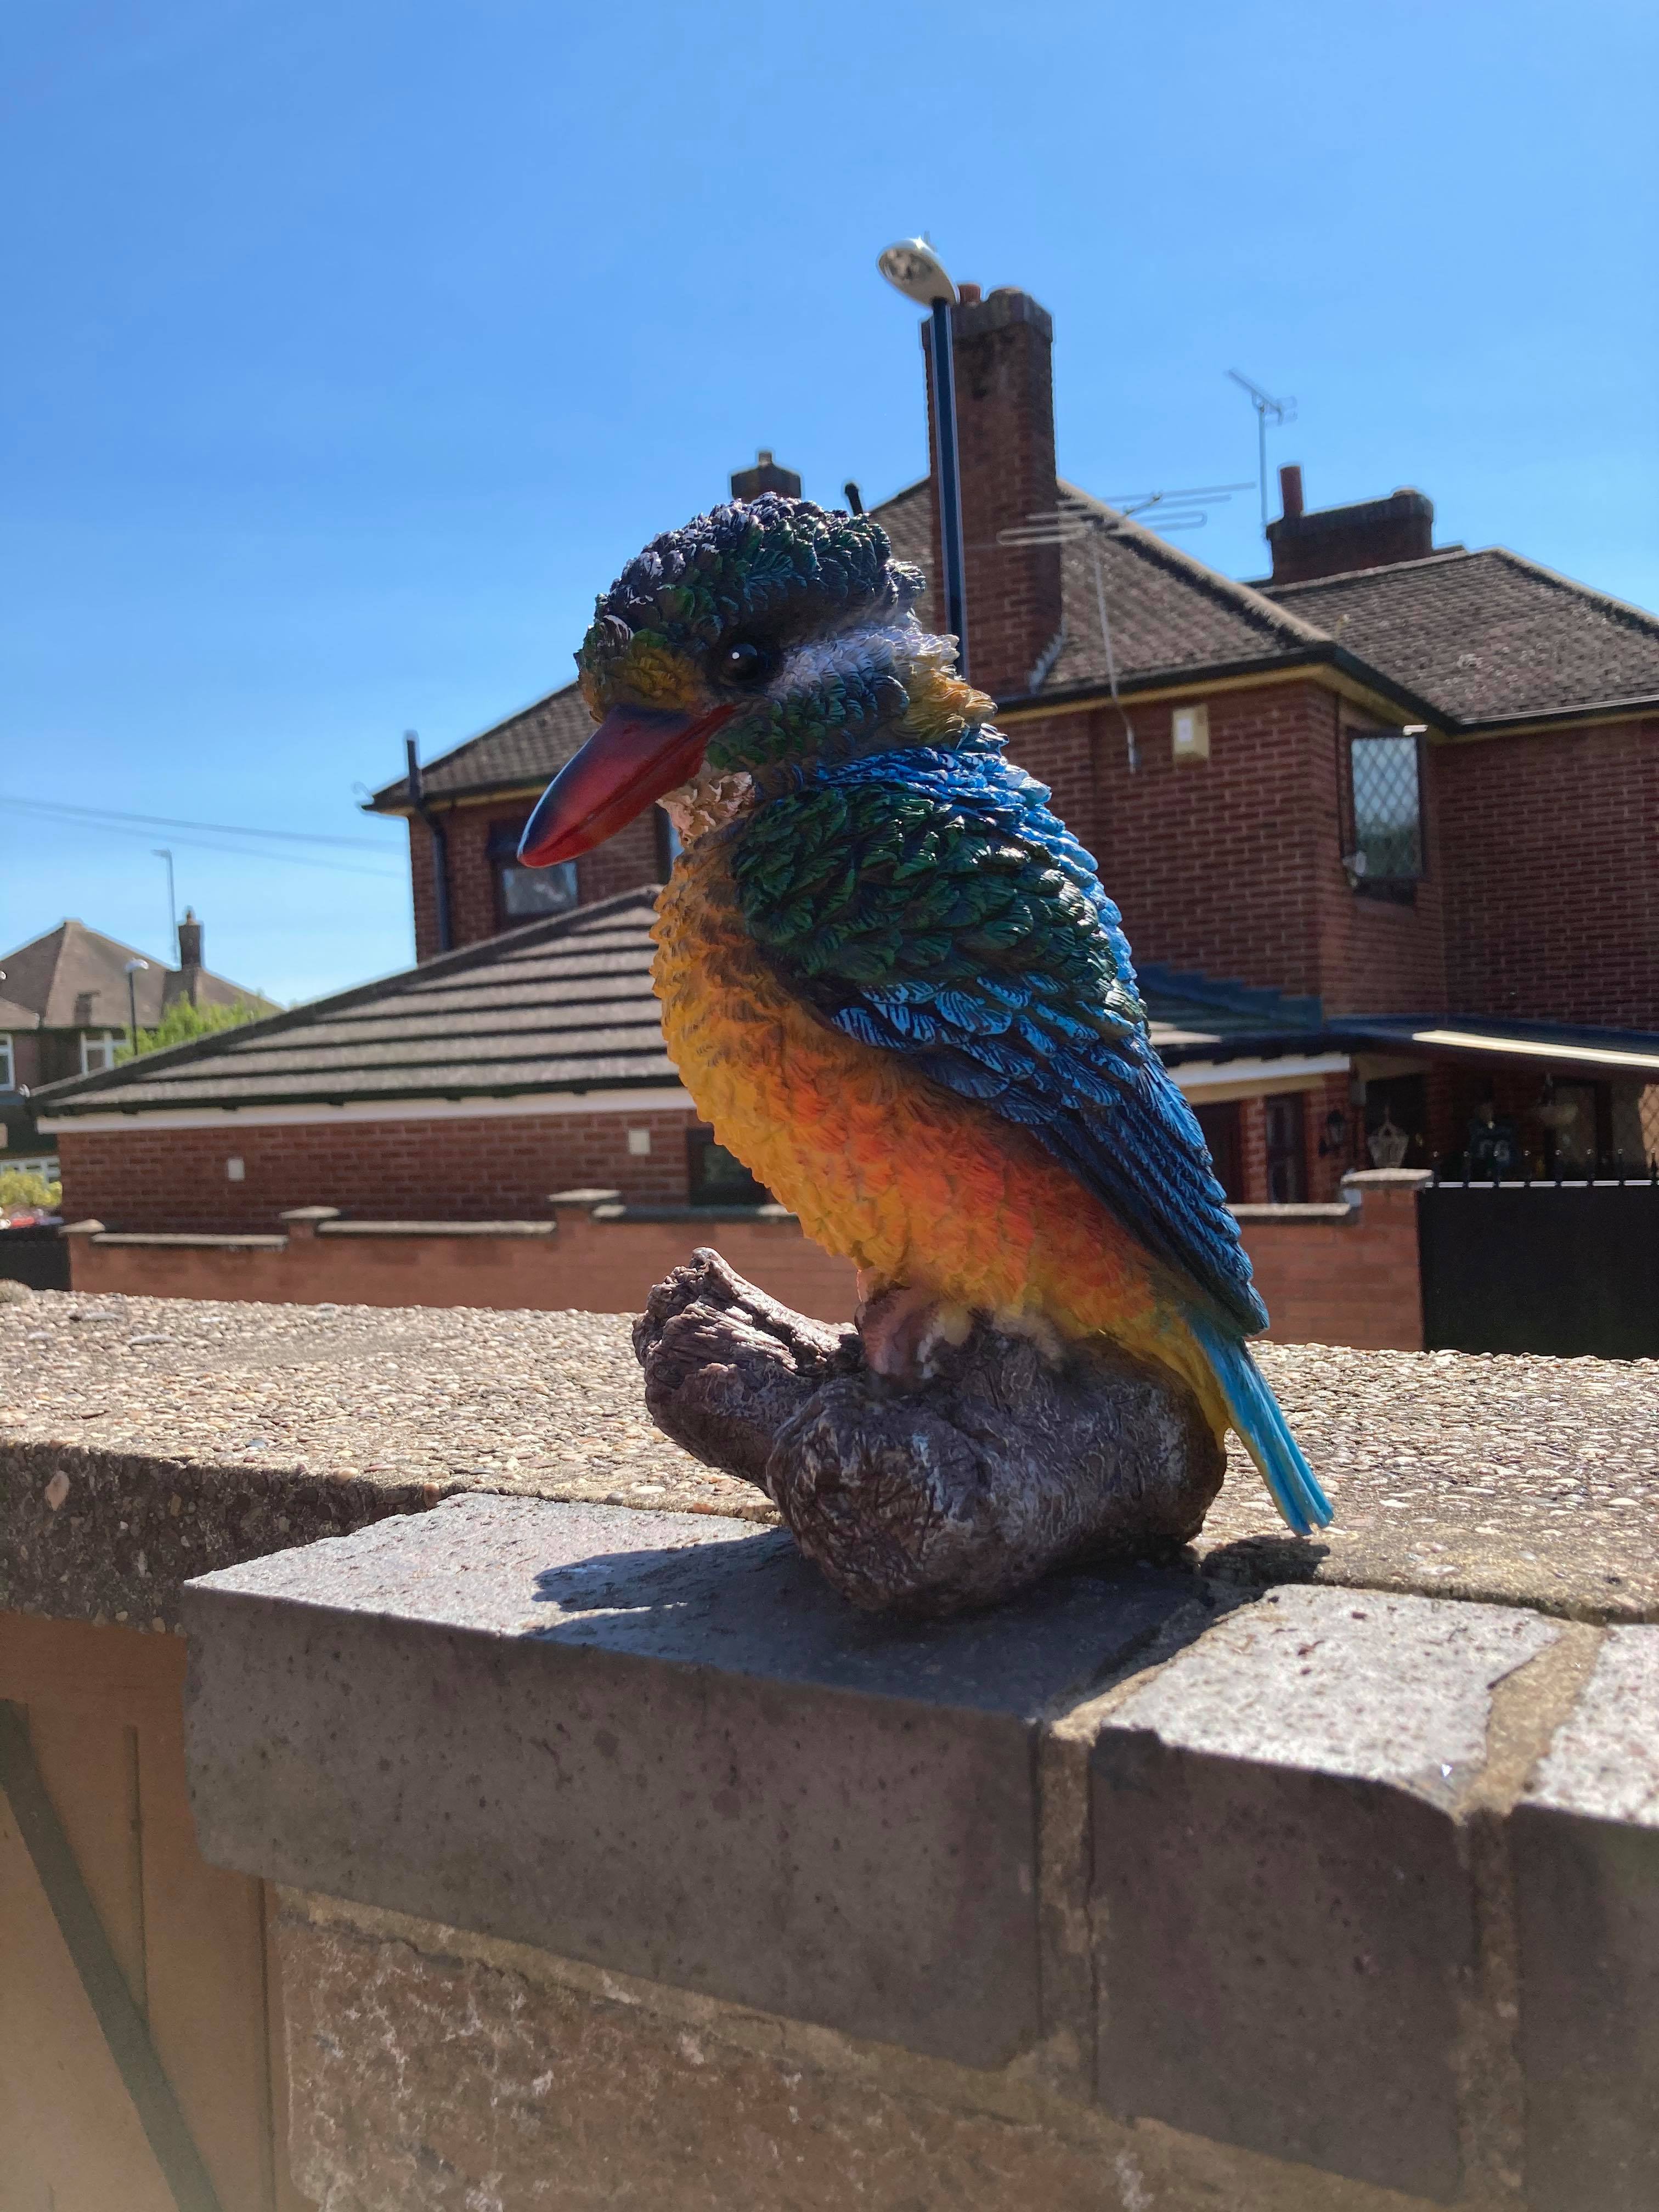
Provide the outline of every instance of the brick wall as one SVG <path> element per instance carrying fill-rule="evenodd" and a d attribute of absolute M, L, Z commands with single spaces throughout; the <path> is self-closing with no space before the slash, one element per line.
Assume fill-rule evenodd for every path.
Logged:
<path fill-rule="evenodd" d="M 141 1117 L 122 1131 L 64 1131 L 58 1139 L 67 1220 L 97 1219 L 111 1229 L 191 1232 L 270 1231 L 286 1208 L 320 1203 L 386 1218 L 468 1220 L 547 1217 L 549 1192 L 568 1188 L 616 1188 L 631 1202 L 684 1203 L 687 1190 L 686 1131 L 696 1122 L 690 1110 L 660 1109 L 434 1120 L 240 1126 L 230 1115 L 221 1130 L 148 1128 Z M 642 1158 L 627 1150 L 629 1128 L 649 1129 L 653 1150 Z M 244 1162 L 244 1180 L 228 1181 L 226 1164 L 233 1157 Z"/>
<path fill-rule="evenodd" d="M 1122 723 L 1111 709 L 1017 723 L 1009 733 L 1012 757 L 1054 787 L 1058 811 L 1096 854 L 1139 958 L 1323 998 L 1328 1012 L 1434 1012 L 1446 1006 L 1441 938 L 1441 872 L 1432 788 L 1428 794 L 1430 880 L 1418 886 L 1417 905 L 1402 908 L 1354 894 L 1340 866 L 1345 768 L 1337 700 L 1313 682 L 1296 681 L 1211 698 L 1209 760 L 1174 762 L 1169 705 L 1130 707 L 1139 765 L 1131 773 Z"/>
<path fill-rule="evenodd" d="M 1359 1207 L 1323 1216 L 1295 1207 L 1245 1211 L 1240 1222 L 1258 1287 L 1272 1316 L 1268 1335 L 1274 1341 L 1324 1343 L 1366 1349 L 1422 1350 L 1423 1338 L 1416 1194 L 1425 1177 L 1408 1170 L 1368 1170 L 1348 1176 L 1346 1187 L 1361 1199 Z"/>
<path fill-rule="evenodd" d="M 851 1318 L 854 1302 L 854 1270 L 805 1238 L 794 1221 L 595 1221 L 582 1209 L 562 1206 L 553 1237 L 295 1233 L 280 1247 L 126 1244 L 71 1238 L 75 1291 L 277 1303 L 324 1303 L 634 1312 L 642 1310 L 651 1286 L 700 1245 L 714 1245 L 739 1273 L 797 1310 L 830 1321 Z M 1273 1318 L 1273 1339 L 1408 1350 L 1422 1347 L 1414 1176 L 1358 1176 L 1363 1205 L 1336 1218 L 1293 1207 L 1245 1215 L 1243 1234 Z"/>
<path fill-rule="evenodd" d="M 499 909 L 495 866 L 487 855 L 490 836 L 496 830 L 520 830 L 532 809 L 530 799 L 506 798 L 498 804 L 447 809 L 442 817 L 447 836 L 452 933 L 454 948 L 481 942 L 516 924 Z M 578 863 L 579 901 L 586 905 L 660 878 L 657 812 L 652 808 Z M 430 958 L 438 949 L 430 833 L 421 821 L 409 818 L 411 884 L 417 961 Z"/>
<path fill-rule="evenodd" d="M 1443 844 L 1448 865 L 1447 958 L 1452 1003 L 1461 1010 L 1534 1018 L 1652 1027 L 1659 1024 L 1659 719 L 1435 748 Z"/>
<path fill-rule="evenodd" d="M 702 1246 L 714 1246 L 745 1278 L 799 1312 L 830 1322 L 850 1319 L 855 1301 L 855 1271 L 805 1238 L 793 1221 L 594 1222 L 578 1209 L 561 1208 L 557 1233 L 550 1237 L 294 1235 L 283 1244 L 190 1246 L 109 1243 L 85 1236 L 72 1237 L 72 1283 L 76 1291 L 283 1304 L 342 1303 L 386 1307 L 474 1307 L 495 1310 L 641 1311 L 653 1285 Z"/>

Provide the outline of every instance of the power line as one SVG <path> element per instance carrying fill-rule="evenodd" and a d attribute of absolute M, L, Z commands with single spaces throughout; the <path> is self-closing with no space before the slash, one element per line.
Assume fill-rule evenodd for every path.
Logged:
<path fill-rule="evenodd" d="M 36 809 L 106 823 L 130 823 L 163 828 L 373 850 L 384 854 L 388 848 L 383 840 L 331 834 L 306 832 L 250 825 L 227 825 L 73 805 L 68 803 L 0 795 L 0 807 Z"/>
<path fill-rule="evenodd" d="M 347 873 L 382 882 L 398 881 L 401 868 L 372 869 L 347 861 L 284 850 L 263 849 L 246 844 L 231 844 L 209 837 L 174 836 L 174 843 L 184 848 L 220 854 L 261 863 L 304 866 L 331 872 Z M 150 831 L 119 820 L 97 819 L 94 810 L 55 808 L 45 802 L 8 802 L 0 799 L 0 806 L 16 805 L 30 823 L 146 840 Z"/>

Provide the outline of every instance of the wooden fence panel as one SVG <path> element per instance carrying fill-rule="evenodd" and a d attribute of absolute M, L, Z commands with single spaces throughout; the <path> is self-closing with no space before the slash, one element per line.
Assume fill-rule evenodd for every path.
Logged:
<path fill-rule="evenodd" d="M 264 1974 L 263 1894 L 258 1881 L 209 1866 L 199 1856 L 189 1811 L 181 1727 L 151 1724 L 140 1730 L 140 1782 L 143 1829 L 143 1900 L 150 2036 L 224 2206 L 270 2212 L 274 2193 Z"/>
<path fill-rule="evenodd" d="M 25 2154 L 50 2181 L 52 2212 L 174 2212 L 177 2209 L 149 2146 L 6 1800 L 0 1795 L 0 1960 L 3 1960 L 3 1996 L 0 2004 L 0 2072 L 23 2124 Z"/>
<path fill-rule="evenodd" d="M 185 1650 L 179 1638 L 0 1612 L 0 1698 L 23 1708 L 30 1751 L 81 1877 L 194 2142 L 227 2212 L 311 2212 L 288 2178 L 281 2014 L 262 1884 L 209 1866 L 199 1857 L 189 1811 L 180 1716 Z M 5 1797 L 0 1790 L 0 2212 L 175 2212 L 174 2204 Z"/>
<path fill-rule="evenodd" d="M 35 1702 L 27 1707 L 28 1735 L 37 1766 L 134 2001 L 142 2013 L 146 2006 L 143 1908 L 139 1813 L 137 1733 L 123 1720 Z"/>

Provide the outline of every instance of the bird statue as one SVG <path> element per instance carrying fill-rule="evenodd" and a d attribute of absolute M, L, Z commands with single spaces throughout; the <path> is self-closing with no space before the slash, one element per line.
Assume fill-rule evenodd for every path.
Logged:
<path fill-rule="evenodd" d="M 921 1382 L 981 1319 L 1054 1362 L 1080 1344 L 1111 1346 L 1185 1387 L 1218 1442 L 1237 1431 L 1291 1530 L 1305 1535 L 1332 1511 L 1246 1344 L 1268 1320 L 1195 1118 L 1153 1048 L 1119 913 L 1042 785 L 1007 760 L 990 699 L 957 672 L 955 639 L 927 634 L 915 610 L 926 582 L 872 519 L 769 493 L 720 506 L 650 543 L 600 599 L 578 655 L 580 690 L 598 727 L 538 803 L 520 846 L 529 866 L 568 861 L 659 800 L 681 844 L 657 908 L 654 976 L 668 1051 L 714 1133 L 827 1249 L 857 1266 L 862 1357 L 889 1389 Z"/>

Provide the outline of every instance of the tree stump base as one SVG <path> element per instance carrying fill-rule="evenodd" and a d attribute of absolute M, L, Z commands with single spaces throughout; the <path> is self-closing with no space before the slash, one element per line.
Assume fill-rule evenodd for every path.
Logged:
<path fill-rule="evenodd" d="M 665 1434 L 704 1462 L 756 1486 L 775 1504 L 799 1547 L 848 1601 L 861 1609 L 936 1617 L 1006 1601 L 1055 1568 L 1103 1559 L 1166 1558 L 1196 1535 L 1221 1485 L 1225 1456 L 1192 1394 L 1169 1372 L 1099 1342 L 1069 1346 L 1057 1362 L 1030 1338 L 1004 1334 L 979 1316 L 960 1347 L 938 1346 L 923 1380 L 899 1382 L 872 1370 L 857 1327 L 820 1323 L 794 1313 L 737 1275 L 718 1253 L 704 1248 L 657 1285 L 633 1333 L 650 1416 Z"/>

